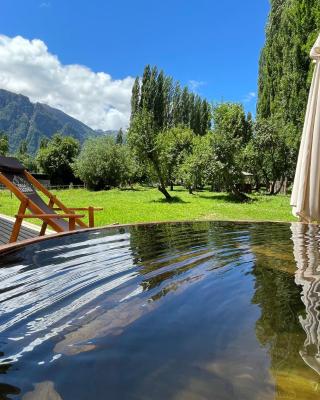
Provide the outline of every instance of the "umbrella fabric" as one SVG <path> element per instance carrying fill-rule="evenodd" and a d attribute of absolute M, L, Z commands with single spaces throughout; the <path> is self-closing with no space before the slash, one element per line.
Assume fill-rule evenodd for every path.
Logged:
<path fill-rule="evenodd" d="M 291 204 L 293 208 L 293 214 L 303 220 L 308 222 L 315 221 L 320 221 L 320 34 L 310 54 L 316 65 L 310 91 L 303 132 L 301 142 L 297 165 L 291 200 Z"/>
<path fill-rule="evenodd" d="M 297 266 L 295 274 L 295 283 L 301 287 L 301 299 L 305 306 L 305 314 L 299 314 L 299 321 L 306 334 L 305 341 L 300 349 L 299 354 L 306 364 L 320 375 L 320 318 L 319 306 L 320 296 L 320 272 L 319 268 L 320 258 L 320 226 L 313 224 L 292 223 L 291 225 L 292 237 L 294 248 L 294 255 Z"/>

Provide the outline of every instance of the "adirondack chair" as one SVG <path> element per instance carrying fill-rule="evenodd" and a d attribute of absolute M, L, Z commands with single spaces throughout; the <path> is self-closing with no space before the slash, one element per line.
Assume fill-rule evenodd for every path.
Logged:
<path fill-rule="evenodd" d="M 88 207 L 74 208 L 67 207 L 54 195 L 32 176 L 20 162 L 16 158 L 0 156 L 0 183 L 8 189 L 20 200 L 20 204 L 10 239 L 10 243 L 17 241 L 23 220 L 27 218 L 37 218 L 43 221 L 39 236 L 44 235 L 48 226 L 57 232 L 64 232 L 91 227 L 94 227 L 94 212 L 103 208 Z M 79 212 L 84 211 L 88 212 L 89 222 L 89 226 L 81 220 L 86 214 L 76 214 L 75 211 Z M 49 199 L 48 204 L 38 194 L 37 190 Z M 28 209 L 31 213 L 25 213 Z M 62 214 L 56 212 L 62 210 Z"/>

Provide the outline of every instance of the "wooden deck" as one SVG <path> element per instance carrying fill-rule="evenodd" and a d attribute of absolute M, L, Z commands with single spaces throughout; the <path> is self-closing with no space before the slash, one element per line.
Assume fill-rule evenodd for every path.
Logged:
<path fill-rule="evenodd" d="M 14 223 L 14 219 L 9 217 L 3 216 L 1 214 L 0 219 L 0 246 L 4 245 L 9 243 L 9 239 L 11 234 L 13 225 Z M 21 228 L 18 240 L 19 241 L 36 237 L 39 235 L 40 226 L 39 229 L 37 226 L 30 224 L 23 224 Z"/>

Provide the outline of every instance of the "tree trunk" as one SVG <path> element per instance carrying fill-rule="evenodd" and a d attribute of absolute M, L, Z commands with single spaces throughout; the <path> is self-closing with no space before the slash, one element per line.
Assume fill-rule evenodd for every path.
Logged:
<path fill-rule="evenodd" d="M 273 181 L 272 182 L 271 187 L 269 193 L 269 195 L 274 195 L 275 190 L 275 186 L 276 182 L 275 180 Z"/>
<path fill-rule="evenodd" d="M 172 200 L 172 198 L 168 191 L 167 191 L 165 182 L 162 176 L 161 171 L 157 162 L 154 162 L 154 165 L 156 173 L 158 177 L 159 182 L 158 186 L 158 190 L 164 195 L 167 200 Z"/>
<path fill-rule="evenodd" d="M 158 190 L 164 195 L 167 200 L 172 200 L 172 198 L 168 191 L 167 192 L 166 187 L 160 184 L 158 186 Z"/>
<path fill-rule="evenodd" d="M 279 194 L 283 186 L 284 182 L 284 178 L 282 177 L 281 179 L 280 186 L 277 191 L 274 192 L 274 196 L 275 195 Z"/>
<path fill-rule="evenodd" d="M 170 181 L 170 191 L 173 191 L 174 190 L 174 186 L 172 181 Z"/>
<path fill-rule="evenodd" d="M 191 184 L 188 188 L 189 192 L 189 194 L 193 194 L 193 187 Z"/>

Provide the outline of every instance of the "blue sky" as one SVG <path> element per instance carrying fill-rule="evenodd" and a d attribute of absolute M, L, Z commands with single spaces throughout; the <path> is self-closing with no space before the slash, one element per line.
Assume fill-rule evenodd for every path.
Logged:
<path fill-rule="evenodd" d="M 199 94 L 206 96 L 210 101 L 228 100 L 244 102 L 248 110 L 255 111 L 255 94 L 257 90 L 258 61 L 261 48 L 264 42 L 264 31 L 269 8 L 269 0 L 232 0 L 226 1 L 204 0 L 163 0 L 159 2 L 140 0 L 131 1 L 101 0 L 84 1 L 80 0 L 1 0 L 0 33 L 11 38 L 19 35 L 28 40 L 39 39 L 45 43 L 50 54 L 56 55 L 62 65 L 77 64 L 83 65 L 95 72 L 104 72 L 119 80 L 141 74 L 146 63 L 157 65 L 182 83 L 195 87 Z"/>

